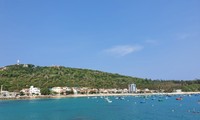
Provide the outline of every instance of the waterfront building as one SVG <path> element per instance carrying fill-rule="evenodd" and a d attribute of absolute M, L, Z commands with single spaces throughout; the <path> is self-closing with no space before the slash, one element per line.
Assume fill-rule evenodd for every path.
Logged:
<path fill-rule="evenodd" d="M 17 96 L 19 94 L 17 92 L 13 92 L 5 91 L 1 91 L 0 98 L 3 97 L 9 98 L 13 98 Z"/>
<path fill-rule="evenodd" d="M 108 90 L 106 89 L 99 89 L 99 93 L 107 94 L 108 92 Z"/>
<path fill-rule="evenodd" d="M 1 96 L 5 96 L 3 97 L 9 96 L 9 92 L 7 91 L 1 91 Z"/>
<path fill-rule="evenodd" d="M 54 87 L 50 89 L 52 90 L 51 91 L 56 93 L 59 94 L 66 94 L 67 91 L 67 93 L 71 92 L 71 89 L 68 87 Z"/>
<path fill-rule="evenodd" d="M 108 93 L 112 93 L 110 94 L 114 93 L 117 93 L 117 89 L 108 89 Z"/>
<path fill-rule="evenodd" d="M 62 92 L 69 92 L 71 91 L 71 88 L 67 87 L 62 87 L 62 91 L 63 90 Z"/>
<path fill-rule="evenodd" d="M 72 90 L 74 95 L 75 93 L 75 95 L 78 94 L 77 89 L 73 87 Z"/>
<path fill-rule="evenodd" d="M 144 91 L 144 93 L 150 93 L 151 91 L 147 88 L 145 88 Z"/>
<path fill-rule="evenodd" d="M 29 95 L 41 95 L 40 90 L 39 88 L 32 86 L 30 86 L 29 91 Z"/>
<path fill-rule="evenodd" d="M 136 84 L 129 84 L 128 87 L 128 91 L 129 93 L 133 93 L 137 92 Z"/>
<path fill-rule="evenodd" d="M 117 89 L 117 92 L 115 93 L 120 93 L 118 94 L 123 93 L 123 89 Z"/>
<path fill-rule="evenodd" d="M 126 87 L 124 90 L 123 88 L 123 93 L 128 93 L 129 91 Z"/>
<path fill-rule="evenodd" d="M 20 91 L 20 95 L 24 96 L 23 95 L 29 96 L 29 89 L 27 88 L 25 88 Z"/>
<path fill-rule="evenodd" d="M 176 93 L 181 93 L 183 91 L 180 89 L 175 90 Z"/>
<path fill-rule="evenodd" d="M 86 87 L 81 87 L 83 88 L 79 88 L 78 93 L 83 94 L 88 94 L 90 91 L 90 89 Z"/>
<path fill-rule="evenodd" d="M 92 88 L 94 89 L 88 89 L 88 93 L 91 94 L 97 94 L 98 93 L 98 89 Z"/>
<path fill-rule="evenodd" d="M 62 94 L 60 93 L 64 90 L 60 87 L 54 87 L 50 89 L 52 90 L 50 91 L 57 93 L 58 94 Z"/>

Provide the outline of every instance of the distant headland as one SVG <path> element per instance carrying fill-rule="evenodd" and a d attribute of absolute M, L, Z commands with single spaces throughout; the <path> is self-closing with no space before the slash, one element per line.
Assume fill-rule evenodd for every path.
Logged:
<path fill-rule="evenodd" d="M 96 70 L 84 69 L 76 68 L 72 68 L 61 66 L 38 66 L 31 64 L 21 64 L 17 63 L 19 64 L 4 66 L 6 67 L 0 67 L 0 85 L 4 88 L 1 88 L 5 91 L 16 92 L 20 93 L 21 90 L 25 88 L 29 88 L 30 86 L 34 86 L 40 88 L 41 94 L 46 95 L 52 94 L 50 90 L 55 87 L 60 87 L 79 88 L 83 88 L 94 89 L 98 92 L 103 89 L 110 89 L 121 90 L 128 89 L 128 85 L 133 83 L 137 85 L 137 93 L 170 93 L 175 91 L 180 90 L 184 92 L 200 92 L 200 79 L 194 80 L 190 80 L 186 81 L 182 80 L 154 80 L 142 78 L 127 76 L 123 75 L 104 72 Z"/>

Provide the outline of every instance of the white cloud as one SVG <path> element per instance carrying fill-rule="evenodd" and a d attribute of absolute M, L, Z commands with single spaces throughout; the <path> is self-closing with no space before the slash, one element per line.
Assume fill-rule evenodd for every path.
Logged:
<path fill-rule="evenodd" d="M 105 50 L 106 52 L 113 55 L 120 56 L 120 57 L 123 56 L 130 54 L 134 52 L 142 50 L 143 47 L 138 45 L 133 46 L 127 45 L 118 45 L 120 46 L 115 46 L 109 49 Z"/>

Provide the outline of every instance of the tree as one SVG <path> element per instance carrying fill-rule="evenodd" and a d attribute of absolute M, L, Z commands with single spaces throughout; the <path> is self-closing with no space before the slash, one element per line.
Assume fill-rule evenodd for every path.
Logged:
<path fill-rule="evenodd" d="M 20 96 L 24 96 L 25 95 L 24 92 L 20 92 Z"/>
<path fill-rule="evenodd" d="M 46 88 L 41 88 L 41 94 L 44 95 L 49 95 L 51 93 L 49 89 L 49 88 L 44 87 Z"/>

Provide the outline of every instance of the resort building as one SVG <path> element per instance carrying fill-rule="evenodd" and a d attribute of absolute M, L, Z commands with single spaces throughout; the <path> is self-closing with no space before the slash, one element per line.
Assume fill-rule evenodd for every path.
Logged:
<path fill-rule="evenodd" d="M 22 95 L 30 96 L 29 95 L 29 89 L 27 88 L 25 88 L 21 90 L 20 93 Z"/>
<path fill-rule="evenodd" d="M 32 86 L 30 86 L 29 91 L 29 95 L 41 95 L 40 90 L 39 88 Z"/>
<path fill-rule="evenodd" d="M 123 93 L 128 93 L 129 91 L 126 87 L 124 90 L 123 88 Z"/>
<path fill-rule="evenodd" d="M 1 91 L 0 98 L 3 97 L 7 97 L 8 99 L 8 97 L 12 98 L 17 96 L 19 94 L 17 92 L 13 92 L 5 91 Z"/>
<path fill-rule="evenodd" d="M 76 94 L 74 95 L 78 94 L 77 90 L 74 88 L 72 88 L 73 94 Z"/>
<path fill-rule="evenodd" d="M 106 89 L 99 89 L 99 93 L 107 94 L 108 92 L 108 90 Z"/>
<path fill-rule="evenodd" d="M 147 88 L 145 88 L 144 91 L 144 93 L 150 93 L 151 91 Z"/>
<path fill-rule="evenodd" d="M 63 91 L 62 87 L 55 87 L 51 88 L 51 91 L 57 93 L 57 94 L 61 94 Z"/>
<path fill-rule="evenodd" d="M 52 90 L 51 91 L 56 93 L 59 94 L 66 94 L 66 92 L 70 92 L 71 90 L 71 88 L 67 87 L 54 87 L 50 89 Z"/>
<path fill-rule="evenodd" d="M 86 87 L 81 87 L 83 88 L 79 88 L 78 91 L 77 89 L 78 93 L 83 94 L 89 94 L 90 90 L 90 89 Z"/>
<path fill-rule="evenodd" d="M 67 87 L 62 87 L 64 93 L 65 92 L 70 92 L 71 90 L 71 88 Z"/>
<path fill-rule="evenodd" d="M 129 93 L 133 93 L 137 92 L 136 84 L 129 84 L 128 87 L 128 91 Z"/>
<path fill-rule="evenodd" d="M 14 97 L 18 95 L 20 93 L 14 92 L 4 91 L 3 89 L 3 85 L 1 85 L 0 94 L 0 98 L 5 97 Z"/>
<path fill-rule="evenodd" d="M 175 90 L 176 93 L 181 93 L 183 91 L 180 89 Z"/>
<path fill-rule="evenodd" d="M 112 93 L 110 94 L 114 93 L 117 93 L 117 89 L 108 89 L 108 93 Z"/>

